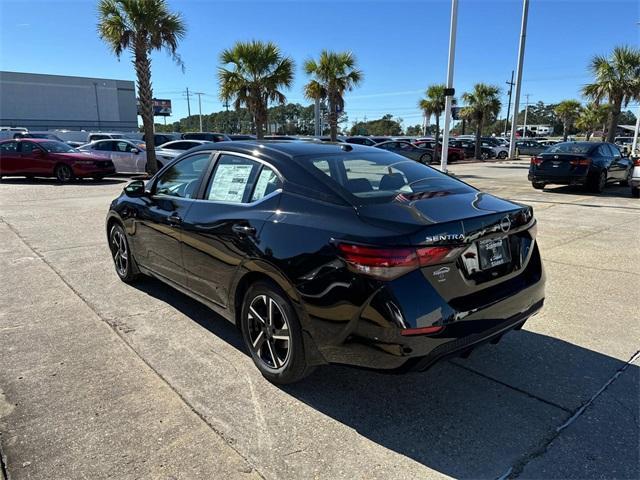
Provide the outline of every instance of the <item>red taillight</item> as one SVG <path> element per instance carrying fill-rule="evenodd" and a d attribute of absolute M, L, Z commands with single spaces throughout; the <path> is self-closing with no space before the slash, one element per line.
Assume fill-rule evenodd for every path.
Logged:
<path fill-rule="evenodd" d="M 532 157 L 531 160 L 531 164 L 537 166 L 541 165 L 543 159 L 539 157 Z"/>
<path fill-rule="evenodd" d="M 450 261 L 461 249 L 455 246 L 439 246 L 414 248 L 410 247 L 373 247 L 343 243 L 339 243 L 338 248 L 342 256 L 352 270 L 373 277 L 386 280 L 393 279 L 418 268 Z"/>
<path fill-rule="evenodd" d="M 442 326 L 431 326 L 429 327 L 413 328 L 401 330 L 401 335 L 406 336 L 418 335 L 431 334 L 438 333 L 445 328 Z"/>
<path fill-rule="evenodd" d="M 575 166 L 589 166 L 591 163 L 591 159 L 586 158 L 581 158 L 579 159 L 574 159 L 570 160 L 570 165 Z"/>
<path fill-rule="evenodd" d="M 640 167 L 640 157 L 634 159 L 633 164 L 635 166 Z"/>

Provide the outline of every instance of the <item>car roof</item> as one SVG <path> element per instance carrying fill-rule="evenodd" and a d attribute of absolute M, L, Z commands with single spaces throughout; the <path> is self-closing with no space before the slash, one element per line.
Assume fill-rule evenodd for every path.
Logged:
<path fill-rule="evenodd" d="M 299 156 L 337 154 L 354 151 L 370 151 L 370 147 L 355 144 L 351 144 L 326 142 L 305 142 L 293 140 L 273 140 L 265 139 L 263 140 L 227 141 L 204 144 L 189 151 L 192 152 L 202 150 L 222 150 L 246 154 L 252 156 L 268 158 L 282 157 L 293 158 Z"/>

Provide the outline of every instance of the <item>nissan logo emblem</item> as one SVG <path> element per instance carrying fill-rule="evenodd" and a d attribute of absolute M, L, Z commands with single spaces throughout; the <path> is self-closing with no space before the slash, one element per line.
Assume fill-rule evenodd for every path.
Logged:
<path fill-rule="evenodd" d="M 509 218 L 510 217 L 505 216 L 501 221 L 500 224 L 500 228 L 503 232 L 507 232 L 510 230 L 511 226 L 511 222 Z"/>

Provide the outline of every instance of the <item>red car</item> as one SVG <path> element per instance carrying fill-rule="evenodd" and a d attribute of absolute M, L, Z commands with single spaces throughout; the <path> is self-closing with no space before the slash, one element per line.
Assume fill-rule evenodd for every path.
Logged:
<path fill-rule="evenodd" d="M 463 149 L 455 147 L 449 146 L 448 151 L 448 160 L 454 162 L 452 161 L 463 160 L 465 157 L 465 153 Z M 416 146 L 429 148 L 433 149 L 436 142 L 427 140 L 419 140 L 414 143 Z M 443 143 L 439 142 L 437 151 L 439 155 L 441 152 L 442 144 Z"/>
<path fill-rule="evenodd" d="M 97 180 L 115 173 L 115 168 L 112 161 L 107 158 L 79 151 L 62 142 L 48 139 L 34 138 L 10 140 L 0 142 L 0 177 L 13 176 L 25 176 L 29 178 L 37 176 L 55 177 L 61 182 L 67 182 L 74 178 L 82 178 L 91 177 Z"/>

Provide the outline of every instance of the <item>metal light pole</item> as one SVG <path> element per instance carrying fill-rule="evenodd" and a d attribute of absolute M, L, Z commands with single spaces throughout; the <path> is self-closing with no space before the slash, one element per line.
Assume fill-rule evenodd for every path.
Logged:
<path fill-rule="evenodd" d="M 201 96 L 205 94 L 201 92 L 193 92 L 193 95 L 197 95 L 198 97 L 199 117 L 199 127 L 200 127 L 199 131 L 202 132 L 203 130 L 202 116 L 201 105 Z"/>
<path fill-rule="evenodd" d="M 519 56 L 517 66 L 517 76 L 514 103 L 513 119 L 511 127 L 511 133 L 509 147 L 509 158 L 513 159 L 515 152 L 515 145 L 517 125 L 517 120 L 519 105 L 522 77 L 527 25 L 529 0 L 523 0 L 523 8 L 522 15 L 521 32 L 519 46 Z"/>
<path fill-rule="evenodd" d="M 640 125 L 640 107 L 639 105 L 638 110 L 635 128 L 634 135 L 631 152 L 632 155 L 636 155 L 636 148 L 637 148 Z"/>
<path fill-rule="evenodd" d="M 445 112 L 444 127 L 441 152 L 441 164 L 440 168 L 442 172 L 447 172 L 448 148 L 450 122 L 451 120 L 451 110 L 453 97 L 455 93 L 453 86 L 456 35 L 458 6 L 458 0 L 452 0 L 451 11 L 450 29 L 448 62 L 447 77 L 445 95 Z M 437 152 L 437 144 L 435 148 Z"/>

